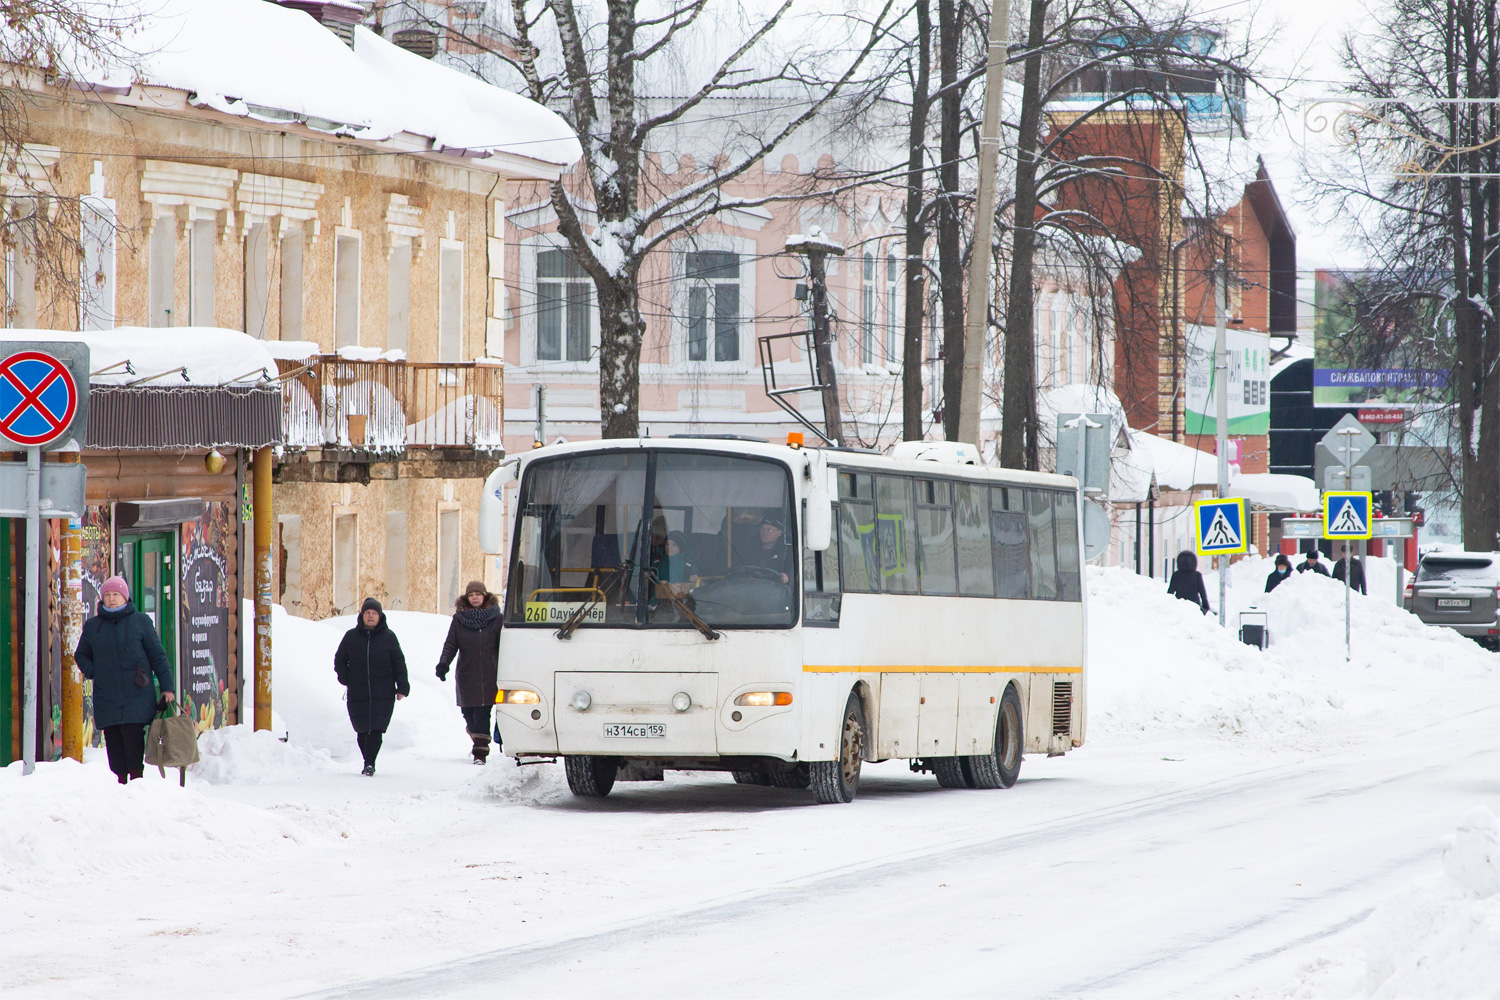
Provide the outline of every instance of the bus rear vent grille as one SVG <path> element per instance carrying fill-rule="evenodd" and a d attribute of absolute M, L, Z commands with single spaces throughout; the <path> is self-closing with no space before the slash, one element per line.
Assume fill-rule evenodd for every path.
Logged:
<path fill-rule="evenodd" d="M 1069 682 L 1055 682 L 1053 693 L 1052 730 L 1054 735 L 1064 735 L 1070 732 L 1071 725 L 1071 709 L 1073 698 L 1073 684 Z"/>

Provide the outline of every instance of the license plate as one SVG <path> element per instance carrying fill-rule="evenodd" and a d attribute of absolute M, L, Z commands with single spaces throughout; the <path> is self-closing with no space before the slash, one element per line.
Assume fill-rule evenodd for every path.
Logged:
<path fill-rule="evenodd" d="M 649 739 L 666 738 L 665 724 L 636 724 L 615 723 L 603 725 L 603 737 L 608 738 Z"/>
<path fill-rule="evenodd" d="M 1471 609 L 1471 599 L 1453 599 L 1437 598 L 1436 603 L 1437 608 L 1466 609 Z"/>

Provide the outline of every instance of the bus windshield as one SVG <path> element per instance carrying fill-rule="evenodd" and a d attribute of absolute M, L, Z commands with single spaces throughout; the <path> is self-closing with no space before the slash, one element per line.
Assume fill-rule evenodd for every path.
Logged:
<path fill-rule="evenodd" d="M 559 627 L 581 611 L 580 627 L 695 627 L 694 618 L 712 627 L 788 627 L 795 624 L 798 575 L 789 470 L 778 462 L 741 456 L 664 450 L 604 452 L 535 460 L 527 469 L 518 500 L 520 514 L 509 579 L 507 623 Z"/>

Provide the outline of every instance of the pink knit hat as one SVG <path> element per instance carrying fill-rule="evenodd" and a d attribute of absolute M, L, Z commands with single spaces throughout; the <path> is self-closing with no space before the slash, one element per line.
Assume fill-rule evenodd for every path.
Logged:
<path fill-rule="evenodd" d="M 130 601 L 130 589 L 126 580 L 122 576 L 116 575 L 108 578 L 101 586 L 99 592 L 101 599 L 108 593 L 117 593 L 127 601 Z"/>

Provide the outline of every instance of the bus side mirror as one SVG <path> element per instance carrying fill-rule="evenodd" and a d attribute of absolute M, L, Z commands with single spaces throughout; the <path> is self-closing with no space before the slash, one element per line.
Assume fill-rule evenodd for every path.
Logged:
<path fill-rule="evenodd" d="M 478 516 L 478 539 L 481 552 L 488 555 L 499 555 L 502 551 L 504 531 L 504 510 L 503 493 L 505 485 L 515 479 L 519 466 L 518 460 L 512 460 L 502 464 L 487 477 L 481 495 Z"/>
<path fill-rule="evenodd" d="M 808 469 L 809 482 L 806 493 L 805 524 L 805 542 L 808 550 L 818 552 L 827 550 L 831 546 L 833 526 L 834 471 L 828 468 L 825 462 L 810 463 Z"/>

